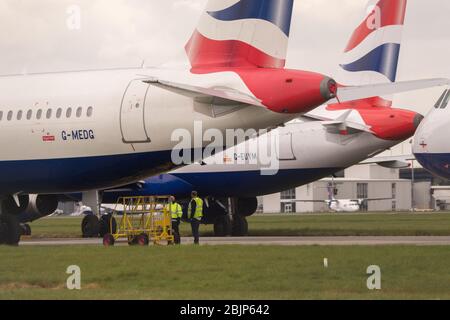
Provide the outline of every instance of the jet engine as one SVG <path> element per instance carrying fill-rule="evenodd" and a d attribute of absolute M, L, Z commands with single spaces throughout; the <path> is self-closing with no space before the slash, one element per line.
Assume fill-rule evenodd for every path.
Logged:
<path fill-rule="evenodd" d="M 58 206 L 58 197 L 55 195 L 31 195 L 29 203 L 26 211 L 38 214 L 41 218 L 49 215 L 55 212 Z"/>
<path fill-rule="evenodd" d="M 50 215 L 55 212 L 58 206 L 59 201 L 57 195 L 30 195 L 28 203 L 24 210 L 20 214 L 20 220 L 22 223 L 31 222 L 46 216 Z"/>

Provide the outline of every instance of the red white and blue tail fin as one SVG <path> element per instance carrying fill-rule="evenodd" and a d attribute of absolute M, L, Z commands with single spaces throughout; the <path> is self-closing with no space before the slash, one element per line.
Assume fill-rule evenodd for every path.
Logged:
<path fill-rule="evenodd" d="M 197 28 L 186 46 L 186 51 L 193 68 L 248 67 L 271 68 L 283 68 L 285 64 L 293 9 L 293 0 L 209 0 Z"/>
<path fill-rule="evenodd" d="M 349 86 L 395 82 L 396 78 L 404 23 L 407 4 L 407 0 L 377 0 L 375 1 L 370 1 L 367 10 L 367 14 L 362 22 L 353 33 L 345 50 L 338 80 L 341 84 Z"/>

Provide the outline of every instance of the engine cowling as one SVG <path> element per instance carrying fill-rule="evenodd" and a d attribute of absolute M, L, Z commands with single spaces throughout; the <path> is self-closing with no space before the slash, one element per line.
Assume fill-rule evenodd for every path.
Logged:
<path fill-rule="evenodd" d="M 18 215 L 25 211 L 29 203 L 30 196 L 26 195 L 19 195 L 18 198 L 20 205 L 18 206 L 15 199 L 14 200 L 13 196 L 9 196 L 3 200 L 1 204 L 2 206 L 2 212 L 9 214 L 16 215 Z"/>
<path fill-rule="evenodd" d="M 42 217 L 47 216 L 55 212 L 58 207 L 58 197 L 55 195 L 31 195 L 27 211 L 29 210 L 40 215 Z"/>
<path fill-rule="evenodd" d="M 58 206 L 59 201 L 57 195 L 30 195 L 29 198 L 28 204 L 25 208 L 20 215 L 20 221 L 24 223 L 33 221 L 49 215 L 55 212 Z"/>

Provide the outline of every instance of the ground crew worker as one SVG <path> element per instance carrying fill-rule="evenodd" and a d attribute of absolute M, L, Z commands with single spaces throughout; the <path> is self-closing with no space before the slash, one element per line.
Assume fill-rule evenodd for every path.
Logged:
<path fill-rule="evenodd" d="M 194 244 L 199 244 L 199 228 L 203 215 L 203 200 L 198 197 L 198 193 L 196 191 L 192 191 L 191 196 L 191 200 L 188 207 L 188 213 L 187 217 L 191 224 L 192 233 L 194 238 Z"/>
<path fill-rule="evenodd" d="M 176 198 L 172 195 L 169 199 L 168 209 L 171 215 L 172 227 L 174 238 L 175 244 L 180 244 L 181 242 L 179 227 L 181 220 L 183 214 L 181 205 L 180 204 L 176 202 Z"/>

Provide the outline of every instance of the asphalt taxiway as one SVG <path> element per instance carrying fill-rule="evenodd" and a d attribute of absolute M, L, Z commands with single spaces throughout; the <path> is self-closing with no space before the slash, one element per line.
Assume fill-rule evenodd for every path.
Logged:
<path fill-rule="evenodd" d="M 366 237 L 362 236 L 354 236 L 350 237 L 238 237 L 240 238 L 230 237 L 219 238 L 213 237 L 205 237 L 201 238 L 201 245 L 270 245 L 293 246 L 351 246 L 355 245 L 366 246 L 389 245 L 414 245 L 419 246 L 450 245 L 450 236 L 379 236 L 381 237 L 370 236 Z M 102 245 L 102 239 L 25 239 L 19 244 L 22 246 L 62 246 L 85 245 Z M 193 238 L 186 237 L 182 239 L 182 244 L 189 244 L 193 243 Z M 117 245 L 127 245 L 126 241 L 118 241 Z"/>

